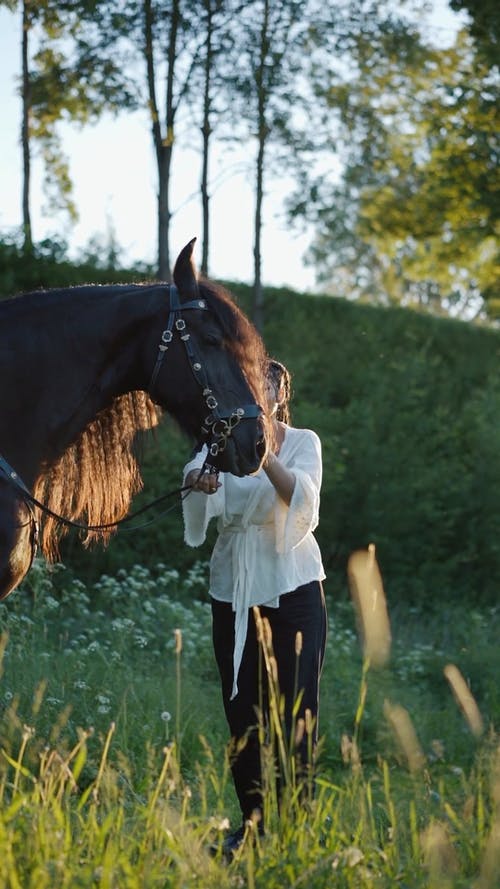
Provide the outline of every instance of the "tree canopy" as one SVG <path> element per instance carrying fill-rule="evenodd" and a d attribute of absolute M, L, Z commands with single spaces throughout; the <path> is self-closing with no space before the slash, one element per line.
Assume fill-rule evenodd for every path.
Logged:
<path fill-rule="evenodd" d="M 467 33 L 460 34 L 454 47 L 440 51 L 422 44 L 415 32 L 411 44 L 399 40 L 396 53 L 359 42 L 356 73 L 348 81 L 333 74 L 324 95 L 325 104 L 338 121 L 336 139 L 343 153 L 344 169 L 340 182 L 312 180 L 292 212 L 310 214 L 318 229 L 310 256 L 334 291 L 384 302 L 418 303 L 429 307 L 477 311 L 485 300 L 493 314 L 500 306 L 496 299 L 500 290 L 497 237 L 499 198 L 497 170 L 499 157 L 497 91 L 488 67 L 477 57 Z"/>
<path fill-rule="evenodd" d="M 437 312 L 450 311 L 465 317 L 500 314 L 498 240 L 498 42 L 500 15 L 494 6 L 469 0 L 452 0 L 452 8 L 468 11 L 469 19 L 451 47 L 437 48 L 423 27 L 420 6 L 405 0 L 396 8 L 383 0 L 343 0 L 333 5 L 315 0 L 210 0 L 158 2 L 154 0 L 21 0 L 0 0 L 13 11 L 21 8 L 25 25 L 25 64 L 23 74 L 25 181 L 25 209 L 28 205 L 30 150 L 37 145 L 46 161 L 48 213 L 78 212 L 72 200 L 70 170 L 57 129 L 61 119 L 82 125 L 108 111 L 125 114 L 138 107 L 148 109 L 157 170 L 158 267 L 161 278 L 169 274 L 169 231 L 173 212 L 169 193 L 177 146 L 186 140 L 201 153 L 200 197 L 204 225 L 203 269 L 208 267 L 210 188 L 209 152 L 214 143 L 245 146 L 255 194 L 254 239 L 255 315 L 262 314 L 261 245 L 266 217 L 265 191 L 273 177 L 294 174 L 299 185 L 287 208 L 292 221 L 312 227 L 314 233 L 308 259 L 316 268 L 318 281 L 332 293 L 387 303 L 415 304 Z"/>

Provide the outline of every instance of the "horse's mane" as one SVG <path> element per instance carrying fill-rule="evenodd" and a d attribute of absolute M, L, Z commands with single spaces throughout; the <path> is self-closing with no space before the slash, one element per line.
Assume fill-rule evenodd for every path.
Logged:
<path fill-rule="evenodd" d="M 118 397 L 94 418 L 55 463 L 44 466 L 35 486 L 34 496 L 52 511 L 74 521 L 90 525 L 100 525 L 116 522 L 127 514 L 132 498 L 142 487 L 142 479 L 138 462 L 138 435 L 158 425 L 161 412 L 144 391 L 135 391 Z M 200 291 L 222 327 L 227 345 L 239 363 L 257 402 L 265 405 L 263 390 L 265 351 L 260 336 L 244 314 L 235 304 L 227 291 L 212 282 L 200 280 Z M 42 524 L 41 547 L 44 554 L 50 561 L 58 558 L 58 542 L 68 529 L 49 516 L 39 515 Z M 98 531 L 89 531 L 84 540 L 85 546 L 98 540 L 106 545 L 115 528 L 111 528 Z"/>
<path fill-rule="evenodd" d="M 72 520 L 90 525 L 99 525 L 115 522 L 127 514 L 132 497 L 142 488 L 142 479 L 138 463 L 138 434 L 156 426 L 161 413 L 144 391 L 135 391 L 118 397 L 94 418 L 54 464 L 45 466 L 35 485 L 34 496 L 51 510 Z M 59 541 L 69 529 L 50 516 L 39 516 L 42 526 L 40 545 L 47 560 L 57 559 Z M 98 540 L 107 543 L 115 527 L 98 531 L 89 531 L 83 541 L 86 546 Z"/>

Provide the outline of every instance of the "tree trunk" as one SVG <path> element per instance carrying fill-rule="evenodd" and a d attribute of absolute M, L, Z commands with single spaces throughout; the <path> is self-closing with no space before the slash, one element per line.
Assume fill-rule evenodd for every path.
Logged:
<path fill-rule="evenodd" d="M 262 332 L 263 328 L 264 314 L 264 302 L 262 282 L 262 268 L 261 245 L 262 223 L 263 190 L 265 143 L 265 135 L 259 133 L 259 145 L 256 170 L 256 194 L 254 228 L 254 277 L 253 300 L 253 320 L 258 330 Z"/>
<path fill-rule="evenodd" d="M 261 247 L 262 225 L 262 212 L 264 192 L 264 165 L 265 151 L 268 134 L 266 115 L 266 108 L 268 95 L 266 85 L 266 64 L 268 60 L 269 42 L 269 0 L 265 0 L 264 4 L 263 17 L 260 33 L 259 62 L 255 74 L 255 80 L 257 100 L 258 149 L 256 165 L 256 186 L 254 236 L 254 277 L 253 300 L 253 320 L 258 330 L 262 332 L 264 319 L 264 301 L 262 283 L 262 264 Z"/>
<path fill-rule="evenodd" d="M 211 130 L 210 118 L 211 110 L 211 77 L 213 53 L 213 19 L 212 0 L 206 0 L 205 7 L 207 15 L 207 27 L 206 50 L 204 68 L 204 89 L 202 134 L 203 148 L 201 186 L 202 210 L 202 249 L 201 272 L 208 277 L 209 239 L 209 204 L 210 200 L 208 188 L 209 153 Z"/>
<path fill-rule="evenodd" d="M 21 133 L 23 165 L 22 209 L 23 227 L 23 248 L 25 252 L 30 252 L 33 246 L 30 207 L 30 181 L 31 167 L 29 121 L 31 105 L 31 87 L 29 70 L 28 47 L 30 23 L 29 6 L 30 0 L 24 0 L 22 11 L 22 124 Z"/>
<path fill-rule="evenodd" d="M 152 135 L 157 163 L 158 183 L 158 279 L 167 281 L 171 276 L 169 243 L 171 214 L 170 203 L 170 189 L 171 165 L 174 140 L 174 127 L 176 108 L 174 101 L 174 75 L 177 47 L 177 35 L 179 23 L 179 0 L 172 1 L 167 57 L 167 78 L 165 102 L 165 135 L 163 137 L 156 94 L 154 50 L 153 43 L 153 16 L 151 0 L 144 0 L 144 49 L 146 58 L 149 101 L 152 120 Z"/>
<path fill-rule="evenodd" d="M 169 145 L 161 147 L 158 165 L 158 259 L 158 278 L 163 281 L 169 280 L 171 273 L 169 243 L 171 212 L 170 207 L 170 173 L 172 153 L 172 149 Z"/>

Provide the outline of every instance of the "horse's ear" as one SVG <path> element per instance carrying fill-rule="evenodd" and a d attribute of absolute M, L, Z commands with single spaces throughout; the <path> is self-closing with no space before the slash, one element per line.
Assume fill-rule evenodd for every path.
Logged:
<path fill-rule="evenodd" d="M 195 299 L 198 295 L 198 288 L 196 271 L 192 257 L 195 242 L 197 238 L 193 238 L 181 251 L 176 261 L 173 274 L 174 281 L 176 285 L 182 300 Z"/>

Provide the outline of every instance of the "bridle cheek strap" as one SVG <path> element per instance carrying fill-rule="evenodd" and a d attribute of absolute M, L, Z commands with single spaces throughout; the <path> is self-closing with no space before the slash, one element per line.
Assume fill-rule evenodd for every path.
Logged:
<path fill-rule="evenodd" d="M 166 329 L 162 332 L 156 361 L 147 391 L 153 397 L 153 390 L 175 332 L 178 332 L 185 348 L 190 368 L 201 389 L 208 413 L 201 428 L 202 437 L 201 441 L 207 444 L 210 456 L 214 457 L 223 452 L 234 428 L 244 419 L 258 418 L 262 413 L 260 406 L 253 404 L 235 408 L 229 416 L 222 416 L 219 411 L 217 400 L 210 386 L 204 366 L 194 347 L 182 313 L 186 310 L 209 310 L 205 300 L 201 298 L 181 303 L 177 287 L 172 284 L 169 288 L 170 309 Z"/>

